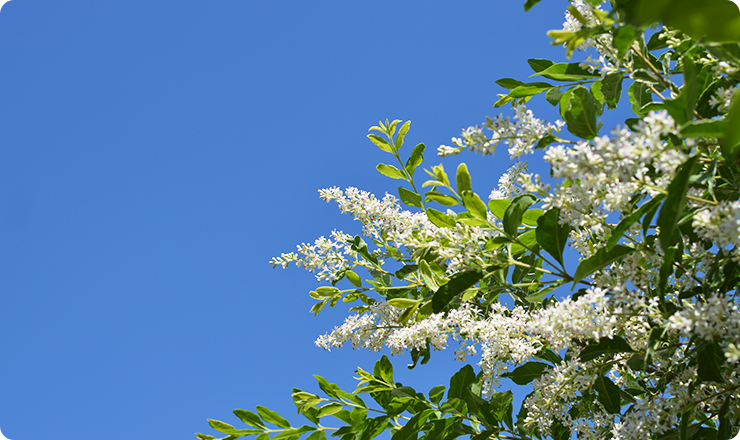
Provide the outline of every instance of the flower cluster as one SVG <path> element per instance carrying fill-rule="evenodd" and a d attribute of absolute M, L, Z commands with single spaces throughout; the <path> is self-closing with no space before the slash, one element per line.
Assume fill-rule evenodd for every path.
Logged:
<path fill-rule="evenodd" d="M 458 147 L 442 145 L 437 149 L 440 156 L 454 155 L 466 149 L 486 155 L 493 154 L 497 146 L 502 142 L 507 146 L 511 158 L 515 158 L 532 152 L 538 141 L 547 134 L 556 135 L 564 125 L 563 121 L 558 121 L 554 124 L 550 124 L 535 117 L 532 111 L 527 109 L 523 104 L 515 107 L 514 121 L 508 117 L 504 118 L 502 114 L 493 118 L 487 117 L 483 127 L 478 126 L 463 129 L 461 138 L 452 138 L 452 143 Z M 487 129 L 493 132 L 490 138 L 483 133 L 483 128 Z"/>

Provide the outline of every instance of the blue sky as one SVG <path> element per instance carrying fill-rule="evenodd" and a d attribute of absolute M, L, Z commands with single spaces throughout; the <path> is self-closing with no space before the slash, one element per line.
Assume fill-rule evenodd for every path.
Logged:
<path fill-rule="evenodd" d="M 192 438 L 195 432 L 212 433 L 205 418 L 236 422 L 230 410 L 263 405 L 292 417 L 291 387 L 316 390 L 313 373 L 353 388 L 352 371 L 359 365 L 369 370 L 378 356 L 345 348 L 328 353 L 315 347 L 312 340 L 343 320 L 344 310 L 329 310 L 314 319 L 308 292 L 318 286 L 312 275 L 299 269 L 271 269 L 268 259 L 337 228 L 355 235 L 360 227 L 317 198 L 318 188 L 355 186 L 377 193 L 394 192 L 397 184 L 375 172 L 374 165 L 389 158 L 365 138 L 368 127 L 385 118 L 413 120 L 407 144 L 427 143 L 425 169 L 441 162 L 450 170 L 462 159 L 470 165 L 475 190 L 486 196 L 511 162 L 503 149 L 494 159 L 463 155 L 458 160 L 436 158 L 434 150 L 464 128 L 507 109 L 491 108 L 501 90 L 493 81 L 501 77 L 525 78 L 531 73 L 526 58 L 564 59 L 563 49 L 550 46 L 545 31 L 561 27 L 566 2 L 549 0 L 524 14 L 521 1 L 209 1 L 132 0 L 127 2 L 12 0 L 0 10 L 0 422 L 1 431 L 12 440 L 59 438 L 93 439 Z M 449 361 L 452 351 L 434 354 L 431 364 L 405 374 L 408 357 L 393 358 L 400 380 L 425 392 L 462 366 Z M 553 121 L 555 110 L 540 98 L 532 104 L 538 115 Z"/>

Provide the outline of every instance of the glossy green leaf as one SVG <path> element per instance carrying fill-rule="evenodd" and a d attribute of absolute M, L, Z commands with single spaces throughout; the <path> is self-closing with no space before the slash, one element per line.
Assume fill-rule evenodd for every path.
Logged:
<path fill-rule="evenodd" d="M 446 390 L 445 386 L 441 385 L 438 385 L 431 389 L 429 393 L 429 398 L 431 402 L 435 404 L 439 404 L 439 403 L 442 399 Z"/>
<path fill-rule="evenodd" d="M 394 385 L 393 368 L 392 364 L 387 356 L 383 355 L 380 360 L 376 362 L 374 368 L 373 375 L 378 378 L 389 384 Z"/>
<path fill-rule="evenodd" d="M 625 340 L 618 336 L 614 336 L 613 338 L 609 338 L 603 337 L 596 343 L 589 344 L 580 352 L 579 357 L 582 362 L 587 362 L 595 359 L 602 355 L 609 354 L 631 352 L 635 352 Z"/>
<path fill-rule="evenodd" d="M 581 86 L 571 89 L 571 94 L 564 94 L 560 104 L 564 111 L 563 115 L 569 131 L 575 135 L 585 139 L 592 139 L 598 135 L 598 129 L 596 117 L 596 101 L 590 91 L 584 87 Z"/>
<path fill-rule="evenodd" d="M 431 223 L 438 227 L 454 228 L 456 224 L 456 220 L 448 215 L 432 208 L 427 208 L 425 212 L 426 212 L 427 217 Z"/>
<path fill-rule="evenodd" d="M 524 213 L 530 206 L 536 202 L 536 197 L 530 194 L 523 194 L 514 198 L 504 214 L 503 222 L 504 230 L 507 233 L 512 236 L 516 236 L 518 228 L 521 225 Z"/>
<path fill-rule="evenodd" d="M 533 70 L 537 73 L 542 71 L 555 64 L 554 62 L 549 60 L 543 59 L 528 59 L 528 63 Z"/>
<path fill-rule="evenodd" d="M 610 249 L 604 247 L 599 249 L 595 255 L 581 262 L 577 268 L 573 279 L 575 285 L 577 283 L 597 270 L 603 268 L 629 254 L 635 251 L 636 249 L 632 247 L 619 244 Z"/>
<path fill-rule="evenodd" d="M 467 289 L 475 286 L 483 277 L 483 273 L 475 269 L 470 271 L 455 273 L 446 284 L 440 286 L 432 298 L 432 307 L 434 313 L 439 313 L 443 311 L 455 297 L 461 294 Z"/>
<path fill-rule="evenodd" d="M 406 121 L 402 126 L 399 130 L 399 131 L 394 144 L 395 148 L 396 151 L 400 150 L 404 142 L 406 136 L 409 130 L 411 121 Z"/>
<path fill-rule="evenodd" d="M 434 409 L 426 409 L 414 415 L 411 419 L 407 421 L 401 429 L 395 432 L 391 438 L 391 440 L 414 440 L 417 438 L 417 434 L 427 422 L 428 418 L 434 414 Z"/>
<path fill-rule="evenodd" d="M 344 408 L 344 404 L 336 402 L 332 402 L 323 406 L 318 409 L 317 417 L 319 418 L 332 415 L 340 411 Z"/>
<path fill-rule="evenodd" d="M 435 191 L 431 191 L 424 194 L 426 201 L 433 201 L 441 204 L 447 206 L 453 206 L 458 204 L 458 201 L 454 197 L 442 194 Z"/>
<path fill-rule="evenodd" d="M 242 422 L 246 424 L 260 429 L 265 428 L 264 424 L 257 414 L 247 410 L 241 409 L 235 409 L 233 412 Z"/>
<path fill-rule="evenodd" d="M 536 231 L 531 230 L 524 233 L 517 237 L 517 242 L 513 242 L 511 250 L 512 254 L 515 255 L 527 249 L 531 249 L 537 244 Z"/>
<path fill-rule="evenodd" d="M 512 98 L 520 98 L 532 96 L 546 91 L 554 87 L 553 85 L 547 83 L 541 82 L 534 82 L 532 83 L 526 83 L 515 88 L 509 92 L 508 96 Z"/>
<path fill-rule="evenodd" d="M 503 79 L 496 80 L 495 83 L 502 87 L 506 89 L 511 90 L 519 86 L 524 84 L 524 82 L 515 79 L 509 78 L 501 78 Z"/>
<path fill-rule="evenodd" d="M 537 242 L 542 249 L 552 256 L 563 266 L 563 252 L 569 236 L 571 227 L 568 223 L 560 224 L 559 217 L 559 208 L 553 208 L 540 217 L 537 222 L 536 235 Z"/>
<path fill-rule="evenodd" d="M 522 222 L 527 225 L 531 225 L 532 226 L 537 225 L 538 220 L 544 213 L 544 211 L 540 209 L 530 209 L 524 212 Z"/>
<path fill-rule="evenodd" d="M 701 120 L 693 120 L 688 122 L 681 127 L 681 135 L 685 137 L 710 137 L 719 138 L 725 136 L 726 122 L 724 119 L 703 119 Z"/>
<path fill-rule="evenodd" d="M 398 308 L 405 309 L 416 305 L 422 300 L 417 300 L 405 298 L 394 298 L 387 301 L 389 305 Z"/>
<path fill-rule="evenodd" d="M 549 365 L 538 362 L 528 362 L 518 367 L 514 370 L 503 374 L 502 377 L 508 378 L 518 385 L 525 385 L 538 378 L 548 369 L 553 368 Z"/>
<path fill-rule="evenodd" d="M 457 193 L 461 194 L 465 191 L 472 191 L 471 177 L 467 167 L 465 163 L 462 163 L 457 167 L 456 180 Z"/>
<path fill-rule="evenodd" d="M 400 170 L 394 166 L 382 163 L 377 165 L 376 169 L 382 174 L 388 177 L 395 179 L 406 179 L 405 174 Z"/>
<path fill-rule="evenodd" d="M 476 375 L 472 366 L 468 364 L 463 367 L 451 377 L 447 399 L 451 399 L 455 398 L 464 400 L 468 392 L 468 388 L 476 381 Z"/>
<path fill-rule="evenodd" d="M 391 145 L 388 143 L 389 142 L 378 135 L 374 134 L 368 134 L 367 137 L 377 146 L 382 150 L 386 152 L 392 153 L 392 150 Z"/>
<path fill-rule="evenodd" d="M 616 29 L 614 33 L 613 45 L 617 50 L 619 58 L 621 58 L 626 54 L 633 42 L 637 37 L 637 33 L 634 27 L 629 25 L 623 25 Z"/>
<path fill-rule="evenodd" d="M 423 207 L 422 202 L 421 196 L 418 194 L 403 187 L 398 187 L 399 197 L 404 204 L 411 206 L 421 208 Z"/>
<path fill-rule="evenodd" d="M 558 105 L 560 101 L 563 94 L 562 90 L 558 87 L 555 87 L 548 90 L 545 96 L 545 98 L 551 105 L 556 106 Z"/>
<path fill-rule="evenodd" d="M 498 218 L 503 220 L 506 211 L 511 204 L 511 201 L 504 199 L 493 199 L 488 201 L 488 207 L 494 216 Z"/>
<path fill-rule="evenodd" d="M 621 97 L 622 91 L 622 83 L 624 78 L 622 72 L 617 72 L 606 75 L 602 81 L 602 85 L 601 89 L 609 109 L 615 109 Z"/>
<path fill-rule="evenodd" d="M 258 415 L 266 422 L 271 423 L 279 427 L 284 428 L 289 428 L 290 424 L 285 418 L 281 417 L 278 413 L 267 408 L 262 406 L 258 406 L 256 407 Z"/>
<path fill-rule="evenodd" d="M 316 430 L 309 435 L 307 436 L 306 440 L 327 440 L 327 437 L 325 431 L 321 430 Z"/>
<path fill-rule="evenodd" d="M 419 142 L 414 148 L 405 165 L 405 169 L 412 177 L 415 171 L 415 170 L 423 161 L 423 154 L 425 150 L 425 144 Z"/>
<path fill-rule="evenodd" d="M 639 82 L 633 82 L 628 89 L 628 96 L 634 113 L 640 117 L 643 117 L 647 115 L 647 111 L 642 110 L 643 106 L 653 101 L 652 97 L 652 93 L 647 85 Z"/>
<path fill-rule="evenodd" d="M 620 388 L 616 385 L 606 376 L 599 376 L 594 383 L 594 387 L 598 394 L 598 399 L 609 413 L 614 414 L 619 414 L 621 407 Z"/>
<path fill-rule="evenodd" d="M 345 275 L 350 282 L 351 283 L 356 287 L 362 287 L 362 281 L 358 274 L 350 270 L 346 270 L 348 271 L 345 271 Z"/>
<path fill-rule="evenodd" d="M 479 196 L 475 193 L 471 191 L 463 191 L 462 195 L 463 203 L 466 209 L 475 217 L 482 220 L 487 220 L 487 209 L 486 205 Z"/>
<path fill-rule="evenodd" d="M 419 265 L 419 271 L 424 282 L 427 287 L 434 292 L 435 292 L 439 289 L 439 285 L 436 277 L 428 263 L 424 260 L 420 260 Z"/>
<path fill-rule="evenodd" d="M 657 223 L 660 228 L 659 238 L 662 249 L 667 249 L 673 242 L 674 238 L 674 234 L 678 227 L 678 222 L 683 212 L 689 183 L 689 177 L 699 156 L 693 156 L 680 166 L 673 180 L 669 185 L 667 189 L 667 195 L 658 217 Z"/>
<path fill-rule="evenodd" d="M 600 77 L 600 72 L 592 72 L 580 66 L 580 63 L 558 63 L 552 65 L 541 71 L 531 76 L 540 75 L 552 80 L 563 81 L 576 81 Z"/>

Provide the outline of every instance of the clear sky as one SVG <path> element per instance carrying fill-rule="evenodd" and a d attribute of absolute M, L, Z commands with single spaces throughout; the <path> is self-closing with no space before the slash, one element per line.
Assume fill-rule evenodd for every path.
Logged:
<path fill-rule="evenodd" d="M 315 319 L 308 311 L 313 302 L 306 293 L 318 286 L 312 275 L 299 269 L 271 269 L 269 259 L 338 228 L 355 235 L 360 228 L 317 197 L 318 188 L 355 186 L 383 195 L 399 185 L 375 172 L 374 165 L 389 158 L 365 138 L 368 128 L 382 118 L 413 120 L 407 144 L 427 143 L 426 168 L 441 162 L 454 171 L 457 160 L 436 158 L 434 150 L 464 128 L 504 110 L 491 107 L 503 90 L 493 82 L 501 77 L 525 78 L 531 73 L 526 58 L 564 59 L 563 48 L 549 46 L 546 30 L 561 27 L 566 1 L 546 0 L 525 15 L 522 0 L 453 1 L 334 1 L 168 0 L 90 1 L 12 0 L 0 12 L 0 335 L 0 430 L 12 440 L 63 439 L 191 439 L 195 432 L 211 433 L 206 417 L 240 425 L 230 410 L 264 405 L 296 420 L 290 388 L 317 389 L 312 373 L 353 388 L 352 371 L 359 365 L 369 370 L 378 356 L 345 348 L 328 353 L 312 345 L 315 338 L 343 320 L 345 310 L 328 310 Z M 403 374 L 408 357 L 393 358 L 400 380 L 425 392 L 457 370 L 450 351 L 434 354 L 431 364 Z M 460 156 L 470 165 L 475 191 L 486 196 L 511 162 L 504 149 L 494 157 Z M 556 112 L 541 98 L 532 107 L 550 121 Z"/>

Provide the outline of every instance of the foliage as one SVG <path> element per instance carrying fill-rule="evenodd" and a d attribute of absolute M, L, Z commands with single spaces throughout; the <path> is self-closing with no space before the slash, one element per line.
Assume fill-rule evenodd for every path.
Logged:
<path fill-rule="evenodd" d="M 513 104 L 514 118 L 487 118 L 482 127 L 469 127 L 449 146 L 439 146 L 439 155 L 457 154 L 467 149 L 489 155 L 502 143 L 514 159 L 542 148 L 555 182 L 548 185 L 517 161 L 486 200 L 474 191 L 469 170 L 463 163 L 451 177 L 440 164 L 430 168 L 426 182 L 416 180 L 426 147 L 419 143 L 404 160 L 401 152 L 411 123 L 387 120 L 370 129 L 369 139 L 398 163 L 377 165 L 381 174 L 403 182 L 397 197 L 378 198 L 357 188 L 320 190 L 321 197 L 362 222 L 362 236 L 337 232 L 270 261 L 284 267 L 293 262 L 331 283 L 312 292 L 314 314 L 341 301 L 356 304 L 346 322 L 316 342 L 327 349 L 346 344 L 375 351 L 388 347 L 392 354 L 410 353 L 413 364 L 428 362 L 432 352 L 456 341 L 458 361 L 481 352 L 477 370 L 468 364 L 443 384 L 424 394 L 394 381 L 392 364 L 384 354 L 371 372 L 357 369 L 358 388 L 350 393 L 316 375 L 324 397 L 294 389 L 293 400 L 308 424 L 297 427 L 267 408 L 233 411 L 249 428 L 241 429 L 210 419 L 211 427 L 233 439 L 254 434 L 257 440 L 324 440 L 327 434 L 344 439 L 368 440 L 390 430 L 391 439 L 532 438 L 729 439 L 740 427 L 740 314 L 737 289 L 740 282 L 740 46 L 740 12 L 727 0 L 615 0 L 611 5 L 575 0 L 568 9 L 564 29 L 548 32 L 554 44 L 563 45 L 569 58 L 578 51 L 590 54 L 581 62 L 560 63 L 539 59 L 528 60 L 538 81 L 527 83 L 507 77 L 496 82 L 506 90 L 495 106 Z M 559 109 L 563 122 L 545 124 L 523 105 L 538 94 Z M 605 135 L 600 117 L 620 104 L 631 108 L 635 116 Z M 501 390 L 501 377 L 534 388 L 514 417 L 512 390 Z M 580 260 L 573 272 L 566 267 L 566 244 L 577 250 Z M 345 278 L 351 287 L 342 291 L 335 286 Z M 367 270 L 372 279 L 363 281 L 357 270 Z M 324 426 L 327 417 L 341 426 Z M 538 2 L 527 0 L 525 10 Z"/>

